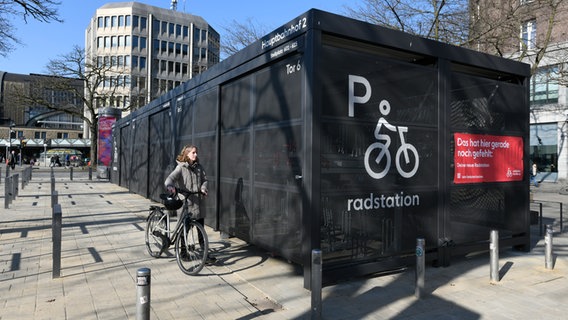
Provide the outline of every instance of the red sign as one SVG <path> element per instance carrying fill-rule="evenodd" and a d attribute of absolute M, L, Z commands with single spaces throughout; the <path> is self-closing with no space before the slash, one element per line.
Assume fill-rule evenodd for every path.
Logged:
<path fill-rule="evenodd" d="M 469 183 L 498 182 L 521 181 L 523 178 L 523 141 L 521 137 L 509 136 L 500 136 L 460 133 L 454 133 L 454 140 L 455 145 L 454 162 L 455 167 L 454 174 L 454 183 L 458 184 Z"/>

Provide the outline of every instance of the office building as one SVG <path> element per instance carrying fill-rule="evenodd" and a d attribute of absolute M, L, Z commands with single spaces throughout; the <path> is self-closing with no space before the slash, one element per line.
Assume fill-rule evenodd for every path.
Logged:
<path fill-rule="evenodd" d="M 536 163 L 540 172 L 537 179 L 547 181 L 565 181 L 568 177 L 568 145 L 566 139 L 568 135 L 568 104 L 566 83 L 567 77 L 565 71 L 568 58 L 568 43 L 566 36 L 568 29 L 564 22 L 568 16 L 568 3 L 555 1 L 519 0 L 492 1 L 488 0 L 471 0 L 470 4 L 471 20 L 471 47 L 476 50 L 502 56 L 530 64 L 532 73 L 529 98 L 530 104 L 530 163 Z"/>
<path fill-rule="evenodd" d="M 106 74 L 100 88 L 96 91 L 98 108 L 107 107 L 114 107 L 126 110 L 133 110 L 145 105 L 154 99 L 204 71 L 220 61 L 220 36 L 204 19 L 198 16 L 135 2 L 117 2 L 106 4 L 98 9 L 86 29 L 85 42 L 86 61 L 94 66 L 102 66 L 109 67 L 111 71 Z"/>

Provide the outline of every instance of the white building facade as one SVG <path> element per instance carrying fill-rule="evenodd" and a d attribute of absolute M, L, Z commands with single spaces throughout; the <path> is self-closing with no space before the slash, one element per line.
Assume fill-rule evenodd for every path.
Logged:
<path fill-rule="evenodd" d="M 87 65 L 110 66 L 113 72 L 106 73 L 104 81 L 98 87 L 96 91 L 98 108 L 113 107 L 125 110 L 133 110 L 145 105 L 155 98 L 176 87 L 220 61 L 220 35 L 201 17 L 168 9 L 151 6 L 135 2 L 118 2 L 107 4 L 99 8 L 91 19 L 85 34 L 85 56 Z"/>

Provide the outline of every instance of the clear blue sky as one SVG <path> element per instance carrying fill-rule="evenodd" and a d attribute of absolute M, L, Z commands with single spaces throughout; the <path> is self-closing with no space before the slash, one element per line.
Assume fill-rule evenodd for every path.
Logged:
<path fill-rule="evenodd" d="M 41 23 L 30 19 L 26 25 L 21 17 L 15 17 L 16 35 L 23 43 L 6 57 L 0 56 L 0 71 L 23 74 L 36 73 L 43 73 L 49 60 L 70 52 L 75 44 L 84 47 L 84 34 L 91 17 L 95 14 L 96 9 L 107 3 L 122 1 L 100 0 L 62 0 L 59 9 L 60 17 L 65 21 L 61 23 Z M 345 5 L 353 6 L 358 1 L 336 0 L 286 0 L 282 1 L 264 0 L 228 0 L 210 1 L 178 0 L 178 11 L 189 13 L 203 18 L 223 36 L 223 26 L 229 25 L 232 20 L 244 22 L 250 17 L 271 30 L 285 23 L 306 11 L 313 8 L 340 14 L 345 13 Z M 171 0 L 141 0 L 137 2 L 164 8 L 170 8 Z"/>

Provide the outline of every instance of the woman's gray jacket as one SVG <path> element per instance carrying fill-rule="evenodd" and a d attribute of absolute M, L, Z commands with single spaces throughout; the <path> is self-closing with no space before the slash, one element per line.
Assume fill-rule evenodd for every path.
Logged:
<path fill-rule="evenodd" d="M 206 193 L 208 192 L 207 186 L 208 184 L 206 174 L 202 166 L 198 162 L 191 165 L 186 162 L 181 162 L 176 160 L 178 165 L 176 167 L 165 180 L 166 189 L 168 186 L 181 187 L 193 192 L 197 192 L 200 191 Z M 205 218 L 205 212 L 204 207 L 202 204 L 203 194 L 194 194 L 189 197 L 188 205 L 190 211 L 196 219 Z"/>

